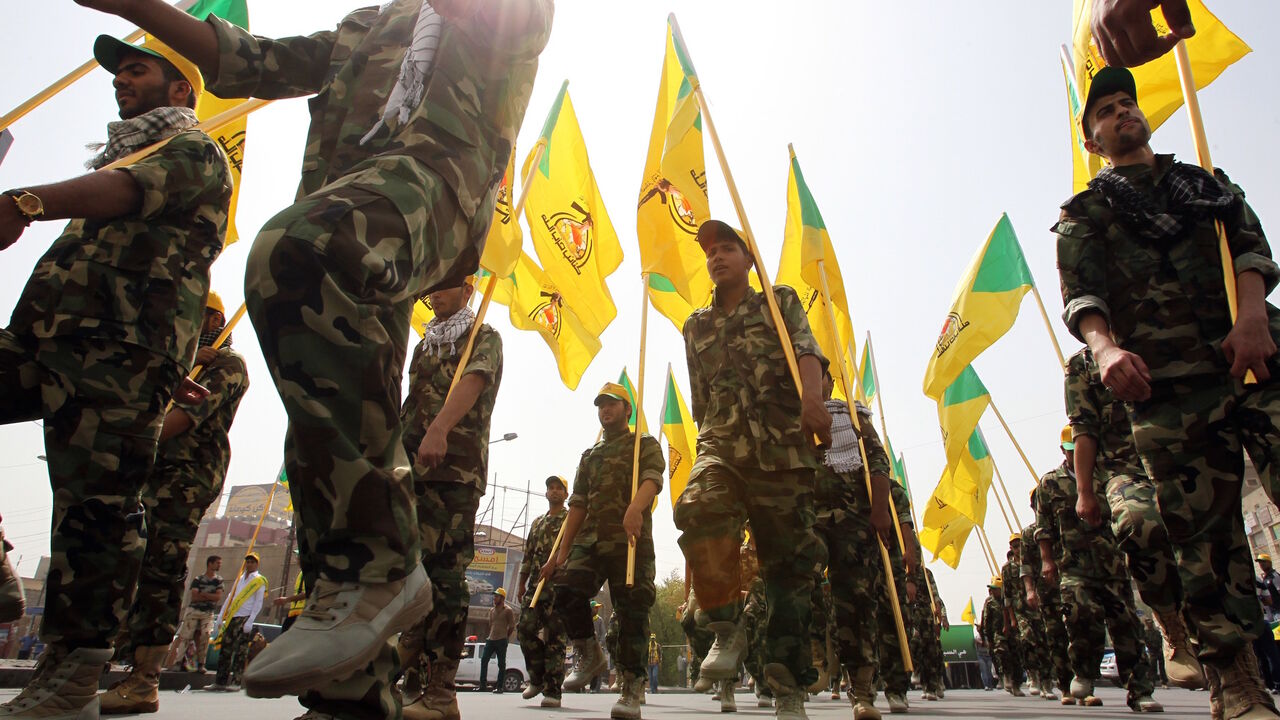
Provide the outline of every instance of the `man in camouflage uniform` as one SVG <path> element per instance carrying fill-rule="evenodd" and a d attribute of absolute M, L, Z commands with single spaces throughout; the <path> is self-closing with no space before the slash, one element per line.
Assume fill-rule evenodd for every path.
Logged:
<path fill-rule="evenodd" d="M 1024 670 L 1029 674 L 1036 665 L 1027 659 L 1029 649 L 1025 647 L 1020 629 L 1019 617 L 1025 613 L 1025 589 L 1020 579 L 1021 557 L 1020 559 L 1021 534 L 1015 534 L 1010 537 L 1006 560 L 1000 569 L 1002 600 L 1004 604 L 1004 627 L 1006 651 L 1012 665 L 1005 677 L 1005 690 L 1015 696 L 1023 696 L 1021 686 Z"/>
<path fill-rule="evenodd" d="M 1100 705 L 1101 701 L 1093 695 L 1108 631 L 1114 648 L 1120 678 L 1128 688 L 1127 703 L 1134 712 L 1163 712 L 1163 707 L 1152 698 L 1153 686 L 1148 664 L 1144 659 L 1141 627 L 1136 615 L 1130 582 L 1109 527 L 1092 528 L 1076 515 L 1076 480 L 1072 466 L 1073 442 L 1063 440 L 1064 463 L 1042 477 L 1037 489 L 1037 521 L 1036 538 L 1042 562 L 1041 575 L 1047 583 L 1059 583 L 1066 612 L 1070 663 L 1074 676 L 1070 684 L 1070 693 L 1085 705 Z"/>
<path fill-rule="evenodd" d="M 539 54 L 551 34 L 552 0 L 474 3 L 463 0 L 403 0 L 353 11 L 333 30 L 277 40 L 255 36 L 213 16 L 203 23 L 158 0 L 83 0 L 83 4 L 120 14 L 170 44 L 202 68 L 217 96 L 271 99 L 314 95 L 298 202 L 267 222 L 250 251 L 245 285 L 248 310 L 290 421 L 284 457 L 299 528 L 300 560 L 315 609 L 305 611 L 291 630 L 259 655 L 245 675 L 245 690 L 254 697 L 304 693 L 303 704 L 322 710 L 349 702 L 378 705 L 388 718 L 396 712 L 389 682 L 396 672 L 391 637 L 421 619 L 433 597 L 420 557 L 413 483 L 399 424 L 400 387 L 412 303 L 426 292 L 455 286 L 475 271 L 491 221 L 497 192 L 530 97 Z M 358 612 L 329 612 L 345 606 Z"/>
<path fill-rule="evenodd" d="M 1156 487 L 1158 505 L 1178 561 L 1186 612 L 1200 644 L 1199 660 L 1220 673 L 1225 718 L 1277 718 L 1274 702 L 1262 682 L 1251 645 L 1261 608 L 1252 590 L 1251 563 L 1240 510 L 1245 449 L 1269 493 L 1276 500 L 1280 391 L 1277 381 L 1276 337 L 1280 337 L 1280 313 L 1264 299 L 1280 277 L 1258 220 L 1238 188 L 1221 171 L 1213 175 L 1151 150 L 1149 125 L 1137 104 L 1135 82 L 1128 71 L 1109 67 L 1094 77 L 1080 119 L 1086 147 L 1111 163 L 1088 188 L 1065 203 L 1055 230 L 1067 328 L 1091 348 L 1103 383 L 1128 405 L 1137 452 Z M 1219 248 L 1219 227 L 1225 236 L 1235 277 L 1236 320 L 1231 319 Z M 1257 376 L 1257 384 L 1243 384 L 1247 370 Z"/>
<path fill-rule="evenodd" d="M 903 659 L 887 587 L 883 587 L 882 594 L 876 602 L 878 634 L 876 641 L 879 674 L 891 712 L 900 713 L 909 711 L 908 694 L 911 680 Z M 890 495 L 904 547 L 900 548 L 896 540 L 886 545 L 890 558 L 899 605 L 904 615 L 904 623 L 909 605 L 907 593 L 907 576 L 914 573 L 919 561 L 919 544 L 914 528 L 909 498 L 905 489 L 898 482 L 891 482 Z M 908 636 L 908 653 L 911 640 Z"/>
<path fill-rule="evenodd" d="M 831 415 L 832 445 L 825 451 L 815 476 L 814 506 L 817 520 L 813 529 L 824 545 L 834 620 L 828 631 L 837 649 L 838 665 L 827 669 L 837 679 L 843 669 L 849 673 L 854 716 L 856 720 L 880 718 L 880 713 L 875 709 L 873 681 L 877 663 L 876 645 L 879 599 L 884 593 L 883 567 L 878 543 L 893 544 L 893 517 L 889 510 L 890 462 L 872 423 L 871 411 L 863 404 L 854 402 L 859 419 L 855 426 L 848 402 L 832 398 L 834 383 L 830 373 L 823 373 L 823 388 L 826 408 Z M 815 658 L 825 657 L 825 647 L 816 647 Z M 826 677 L 823 683 L 812 691 L 827 689 Z M 826 609 L 820 608 L 822 621 L 826 619 Z"/>
<path fill-rule="evenodd" d="M 795 292 L 786 286 L 774 289 L 785 328 L 776 328 L 764 296 L 751 289 L 747 279 L 754 260 L 743 239 L 726 223 L 708 219 L 696 235 L 706 255 L 708 271 L 716 287 L 711 307 L 696 311 L 683 326 L 694 418 L 699 424 L 698 454 L 688 485 L 677 502 L 673 520 L 682 533 L 679 542 L 692 571 L 692 581 L 716 639 L 700 671 L 716 680 L 735 677 L 746 644 L 738 624 L 741 608 L 739 565 L 735 562 L 742 524 L 751 522 L 770 611 L 766 621 L 766 664 L 763 670 L 777 700 L 777 717 L 792 720 L 804 717 L 804 688 L 815 679 L 808 639 L 813 578 L 821 563 L 821 544 L 814 533 L 813 486 L 818 459 L 810 447 L 816 433 L 824 444 L 829 441 L 830 418 L 822 398 L 823 358 Z M 779 332 L 785 330 L 794 349 L 804 395 L 802 400 L 785 360 Z"/>
<path fill-rule="evenodd" d="M 503 352 L 501 337 L 487 323 L 474 328 L 476 317 L 467 305 L 474 290 L 470 276 L 449 288 L 435 291 L 426 296 L 435 316 L 423 329 L 423 338 L 415 348 L 410 366 L 408 393 L 401 412 L 405 453 L 414 459 L 414 482 L 423 567 L 430 569 L 435 594 L 433 609 L 400 636 L 399 643 L 404 664 L 419 680 L 409 679 L 407 696 L 413 694 L 425 676 L 430 679 L 420 697 L 403 697 L 405 720 L 455 720 L 459 717 L 455 694 L 455 677 L 465 644 L 465 627 L 470 596 L 464 572 L 474 557 L 474 525 L 476 511 L 486 485 L 491 418 L 502 376 Z M 455 386 L 453 382 L 473 328 L 476 332 L 474 344 Z"/>
<path fill-rule="evenodd" d="M 906 576 L 908 602 L 906 614 L 912 660 L 922 689 L 922 699 L 929 701 L 939 700 L 944 686 L 943 675 L 945 670 L 941 645 L 941 631 L 945 622 L 945 608 L 936 592 L 936 585 L 930 570 L 917 563 L 912 573 Z"/>
<path fill-rule="evenodd" d="M 1027 677 L 1028 691 L 1031 696 L 1041 696 L 1041 684 L 1049 684 L 1049 671 L 1052 665 L 1048 652 L 1043 623 L 1039 610 L 1030 606 L 1027 586 L 1021 578 L 1026 556 L 1033 553 L 1022 540 L 1033 535 L 1034 527 L 1030 526 L 1011 538 L 1011 563 L 1002 569 L 1004 594 L 1013 612 L 1014 630 L 1017 634 L 1021 658 Z"/>
<path fill-rule="evenodd" d="M 146 513 L 147 547 L 126 627 L 134 659 L 132 673 L 100 698 L 100 711 L 109 714 L 157 711 L 159 701 L 158 684 L 161 667 L 177 628 L 187 570 L 187 559 L 203 515 L 220 497 L 230 458 L 229 430 L 249 383 L 245 360 L 230 347 L 230 337 L 219 347 L 212 345 L 227 323 L 221 297 L 210 291 L 194 361 L 202 368 L 197 381 L 210 392 L 201 404 L 176 404 L 166 413 L 159 439 L 156 463 L 141 493 Z"/>
<path fill-rule="evenodd" d="M 96 686 L 113 641 L 125 621 L 147 542 L 139 499 L 153 466 L 166 404 L 181 385 L 183 398 L 195 402 L 198 396 L 182 378 L 191 369 L 209 285 L 210 266 L 222 249 L 231 190 L 230 168 L 225 154 L 211 137 L 192 129 L 200 74 L 165 47 L 165 55 L 140 50 L 103 36 L 95 46 L 95 56 L 114 75 L 121 121 L 108 125 L 108 144 L 90 163 L 95 169 L 168 138 L 169 143 L 134 164 L 50 185 L 28 187 L 0 198 L 0 250 L 14 243 L 32 221 L 74 218 L 37 264 L 16 305 L 8 328 L 0 331 L 0 423 L 43 420 L 53 502 L 50 569 L 40 637 L 48 644 L 37 672 L 23 692 L 0 708 L 0 717 L 45 717 L 58 714 L 96 713 Z"/>
<path fill-rule="evenodd" d="M 1068 692 L 1073 674 L 1068 657 L 1068 634 L 1064 622 L 1064 609 L 1058 584 L 1048 582 L 1042 575 L 1042 562 L 1039 546 L 1035 537 L 1036 521 L 1024 528 L 1022 534 L 1020 574 L 1031 616 L 1039 633 L 1035 640 L 1043 646 L 1040 659 L 1045 664 L 1037 670 L 1041 698 L 1047 700 L 1058 699 L 1052 688 L 1055 682 L 1063 692 L 1062 705 L 1075 705 L 1075 698 Z M 1036 490 L 1032 489 L 1031 506 L 1034 513 L 1038 504 Z"/>
<path fill-rule="evenodd" d="M 619 672 L 620 697 L 611 710 L 611 717 L 623 720 L 639 720 L 646 676 L 646 645 L 649 634 L 649 612 L 656 598 L 651 508 L 654 499 L 661 490 L 665 465 L 658 442 L 647 434 L 640 434 L 638 469 L 634 460 L 637 437 L 628 427 L 631 409 L 626 388 L 613 382 L 602 387 L 595 400 L 604 437 L 582 455 L 576 474 L 561 546 L 542 568 L 541 577 L 555 579 L 555 612 L 561 615 L 574 650 L 575 669 L 563 682 L 563 690 L 574 691 L 586 686 L 593 677 L 605 669 L 607 661 L 592 628 L 589 602 L 608 581 L 619 630 L 614 662 Z M 633 584 L 627 585 L 628 544 L 635 548 Z"/>
<path fill-rule="evenodd" d="M 1092 526 L 1099 526 L 1105 517 L 1094 487 L 1095 480 L 1103 480 L 1111 528 L 1141 598 L 1154 612 L 1166 641 L 1147 649 L 1165 659 L 1161 646 L 1167 648 L 1167 661 L 1172 684 L 1190 689 L 1203 688 L 1207 680 L 1191 646 L 1183 616 L 1182 586 L 1169 536 L 1156 501 L 1156 487 L 1144 469 L 1134 447 L 1132 429 L 1125 406 L 1102 383 L 1090 350 L 1086 347 L 1069 358 L 1064 384 L 1065 400 L 1072 436 L 1078 495 L 1077 514 Z"/>
<path fill-rule="evenodd" d="M 1003 604 L 1001 594 L 1001 579 L 993 575 L 988 585 L 988 595 L 985 599 L 979 616 L 978 633 L 988 652 L 991 660 L 993 673 L 993 688 L 1001 682 L 1007 662 L 1003 648 L 999 649 L 1000 643 L 999 636 L 1003 626 Z M 988 691 L 992 687 L 983 687 Z"/>
<path fill-rule="evenodd" d="M 558 476 L 549 476 L 545 482 L 549 511 L 534 521 L 524 545 L 524 553 L 517 585 L 517 597 L 522 598 L 523 608 L 516 631 L 529 676 L 528 685 L 522 695 L 524 699 L 531 699 L 542 693 L 541 707 L 560 707 L 564 668 L 566 637 L 561 618 L 554 613 L 554 589 L 549 582 L 544 584 L 536 606 L 531 604 L 538 585 L 536 579 L 541 567 L 549 558 L 566 518 L 565 501 L 569 492 L 565 480 Z"/>

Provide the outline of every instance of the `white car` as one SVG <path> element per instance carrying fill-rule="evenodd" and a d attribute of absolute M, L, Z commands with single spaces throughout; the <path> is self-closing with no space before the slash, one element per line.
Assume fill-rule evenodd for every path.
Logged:
<path fill-rule="evenodd" d="M 504 692 L 520 692 L 527 678 L 527 672 L 521 646 L 513 642 L 508 645 L 506 656 L 506 672 L 502 680 Z M 481 657 L 484 646 L 484 642 L 469 642 L 464 645 L 463 654 L 456 676 L 456 681 L 459 686 L 464 684 L 478 687 L 480 679 Z M 497 657 L 490 658 L 488 680 L 491 687 L 498 681 Z"/>

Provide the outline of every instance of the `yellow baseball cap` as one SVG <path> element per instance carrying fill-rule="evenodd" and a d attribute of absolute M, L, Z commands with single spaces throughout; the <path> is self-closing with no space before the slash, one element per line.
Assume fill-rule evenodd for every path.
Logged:
<path fill-rule="evenodd" d="M 1262 553 L 1257 556 L 1256 561 L 1261 562 L 1265 561 L 1267 562 L 1271 562 L 1271 558 L 1269 554 Z"/>
<path fill-rule="evenodd" d="M 1060 436 L 1061 444 L 1061 448 L 1065 450 L 1074 450 L 1075 446 L 1073 439 L 1073 431 L 1071 426 L 1069 424 L 1063 428 Z"/>
<path fill-rule="evenodd" d="M 257 552 L 250 551 L 252 552 L 247 553 L 244 560 L 249 560 L 251 559 L 257 562 L 260 562 L 260 557 Z"/>
<path fill-rule="evenodd" d="M 1018 533 L 1014 533 L 1010 535 L 1009 542 L 1010 543 L 1018 542 L 1019 544 L 1022 540 L 1022 536 Z"/>
<path fill-rule="evenodd" d="M 225 316 L 225 305 L 219 295 L 215 291 L 210 291 L 207 298 L 206 309 L 217 311 Z"/>
<path fill-rule="evenodd" d="M 597 394 L 594 403 L 597 407 L 600 403 L 601 398 L 611 398 L 630 403 L 629 395 L 625 387 L 617 383 L 606 383 Z"/>
<path fill-rule="evenodd" d="M 997 588 L 1002 588 L 1003 582 L 1002 577 L 998 576 L 992 576 L 989 582 L 988 587 Z"/>
<path fill-rule="evenodd" d="M 131 45 L 109 35 L 100 35 L 95 41 L 93 51 L 95 59 L 105 69 L 114 75 L 119 69 L 121 57 L 127 52 L 134 51 L 166 60 L 173 65 L 192 87 L 194 95 L 198 98 L 204 91 L 204 82 L 203 77 L 197 66 L 164 43 L 151 36 L 144 45 Z"/>
<path fill-rule="evenodd" d="M 508 595 L 504 588 L 498 587 L 494 592 L 494 594 L 505 598 Z"/>

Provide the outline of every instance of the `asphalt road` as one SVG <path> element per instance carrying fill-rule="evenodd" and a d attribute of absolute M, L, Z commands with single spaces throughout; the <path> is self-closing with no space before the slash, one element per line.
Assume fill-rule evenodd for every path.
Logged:
<path fill-rule="evenodd" d="M 918 692 L 911 693 L 911 713 L 906 718 L 986 718 L 1014 719 L 1031 718 L 1130 718 L 1134 716 L 1124 703 L 1124 691 L 1107 687 L 1098 692 L 1105 706 L 1093 708 L 1067 706 L 1033 697 L 1015 698 L 999 691 L 950 690 L 941 702 L 920 701 Z M 158 720 L 291 720 L 304 712 L 293 699 L 255 700 L 240 694 L 168 691 L 162 693 L 160 712 L 140 717 Z M 607 719 L 615 696 L 607 694 L 566 694 L 559 710 L 545 710 L 537 706 L 538 700 L 526 701 L 513 692 L 501 695 L 461 692 L 460 705 L 464 720 L 584 720 Z M 707 696 L 677 691 L 650 695 L 642 713 L 644 720 L 693 720 L 718 711 L 719 704 Z M 1157 691 L 1156 698 L 1167 708 L 1162 717 L 1168 720 L 1208 717 L 1206 693 L 1174 689 Z M 848 701 L 834 701 L 828 696 L 812 700 L 805 709 L 812 720 L 846 720 L 852 717 Z M 742 689 L 736 696 L 739 716 L 762 719 L 773 717 L 773 709 L 757 708 L 754 696 Z M 15 696 L 16 690 L 1 690 L 0 702 Z M 882 698 L 879 706 L 889 717 Z"/>

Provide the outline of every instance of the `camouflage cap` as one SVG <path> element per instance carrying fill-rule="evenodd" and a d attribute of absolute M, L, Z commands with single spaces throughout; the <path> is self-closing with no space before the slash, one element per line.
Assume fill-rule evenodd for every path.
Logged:
<path fill-rule="evenodd" d="M 1097 99 L 1119 92 L 1125 92 L 1136 101 L 1138 97 L 1136 90 L 1136 82 L 1131 72 L 1127 69 L 1122 67 L 1104 66 L 1091 79 L 1087 96 L 1081 110 L 1079 121 L 1083 137 L 1088 138 L 1089 134 L 1088 123 L 1088 115 L 1090 107 Z"/>
<path fill-rule="evenodd" d="M 143 45 L 130 45 L 110 35 L 99 35 L 95 41 L 93 51 L 95 59 L 103 68 L 114 75 L 119 68 L 121 59 L 126 52 L 132 51 L 162 59 L 173 65 L 192 87 L 194 95 L 198 98 L 204 91 L 204 81 L 201 73 L 196 65 L 162 42 L 152 37 Z"/>
<path fill-rule="evenodd" d="M 593 403 L 598 406 L 602 398 L 611 398 L 623 401 L 629 404 L 630 400 L 629 395 L 625 387 L 617 383 L 606 383 L 597 394 Z"/>

